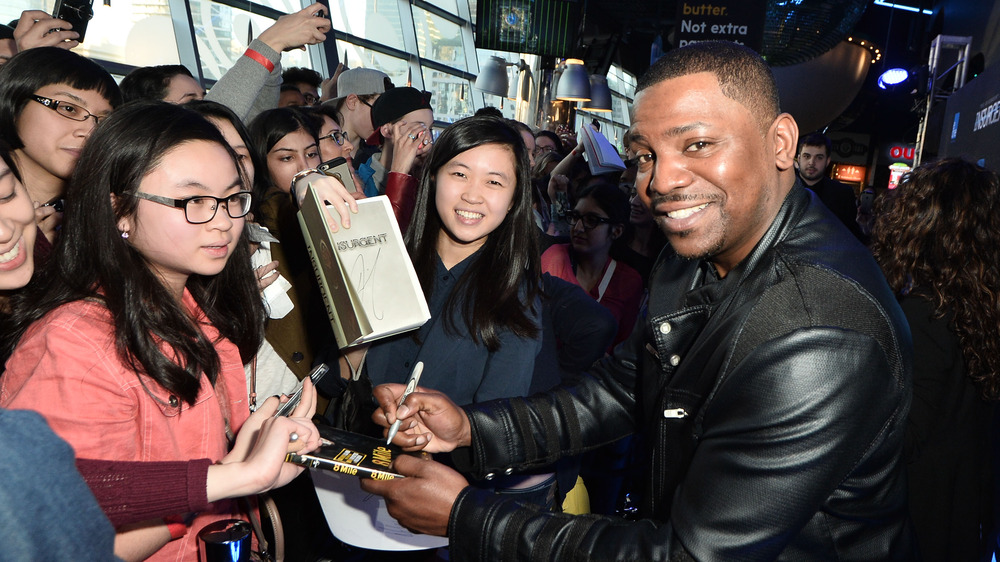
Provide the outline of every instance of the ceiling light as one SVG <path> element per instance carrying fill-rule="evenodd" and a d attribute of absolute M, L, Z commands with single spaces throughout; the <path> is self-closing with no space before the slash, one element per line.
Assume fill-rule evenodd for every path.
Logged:
<path fill-rule="evenodd" d="M 589 77 L 590 82 L 591 100 L 584 103 L 581 107 L 581 109 L 594 112 L 610 112 L 612 108 L 611 92 L 607 82 L 606 76 L 594 74 Z"/>
<path fill-rule="evenodd" d="M 558 83 L 555 98 L 568 101 L 590 101 L 591 97 L 590 84 L 590 78 L 585 67 L 583 65 L 583 61 L 579 59 L 566 59 L 564 69 Z"/>

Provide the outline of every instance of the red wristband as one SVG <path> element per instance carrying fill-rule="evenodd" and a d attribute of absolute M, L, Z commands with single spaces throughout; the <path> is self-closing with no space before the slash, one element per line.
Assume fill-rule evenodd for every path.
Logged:
<path fill-rule="evenodd" d="M 163 519 L 168 529 L 171 540 L 176 540 L 186 535 L 189 529 L 188 525 L 184 523 L 183 517 L 180 515 L 175 515 L 171 516 L 165 517 Z"/>
<path fill-rule="evenodd" d="M 244 53 L 244 55 L 252 59 L 260 64 L 266 68 L 271 73 L 274 69 L 274 64 L 268 59 L 264 56 L 258 52 L 252 49 L 248 48 Z"/>

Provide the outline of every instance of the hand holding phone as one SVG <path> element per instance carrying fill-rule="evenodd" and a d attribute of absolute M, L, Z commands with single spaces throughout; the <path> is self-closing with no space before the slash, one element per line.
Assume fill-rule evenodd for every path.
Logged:
<path fill-rule="evenodd" d="M 317 169 L 321 172 L 328 176 L 336 178 L 344 185 L 348 192 L 356 192 L 356 187 L 351 172 L 351 167 L 349 162 L 343 157 L 338 157 L 322 163 Z"/>
<path fill-rule="evenodd" d="M 18 21 L 14 31 L 14 39 L 19 51 L 46 46 L 54 46 L 67 49 L 71 49 L 80 43 L 77 39 L 79 35 L 73 28 L 73 24 L 53 17 L 47 13 L 39 10 L 25 10 Z"/>
<path fill-rule="evenodd" d="M 53 14 L 56 18 L 62 20 L 71 24 L 71 29 L 78 33 L 77 41 L 81 44 L 84 40 L 85 33 L 89 22 L 93 17 L 94 13 L 92 8 L 93 0 L 56 0 L 56 2 Z M 54 31 L 62 31 L 62 28 L 55 28 Z"/>

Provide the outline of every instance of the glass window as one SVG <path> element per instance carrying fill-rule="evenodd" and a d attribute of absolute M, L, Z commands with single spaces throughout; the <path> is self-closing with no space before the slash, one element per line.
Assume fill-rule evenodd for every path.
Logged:
<path fill-rule="evenodd" d="M 443 18 L 417 7 L 412 7 L 413 18 L 417 41 L 418 52 L 420 57 L 438 62 L 464 71 L 468 69 L 461 27 Z"/>
<path fill-rule="evenodd" d="M 425 89 L 432 92 L 431 104 L 433 108 L 435 120 L 451 123 L 472 114 L 474 110 L 472 100 L 474 95 L 480 95 L 473 91 L 471 82 L 461 77 L 441 72 L 424 67 L 423 74 L 425 85 Z"/>
<path fill-rule="evenodd" d="M 337 52 L 342 56 L 346 53 L 346 64 L 351 68 L 361 67 L 379 70 L 387 74 L 395 86 L 403 86 L 407 84 L 410 68 L 406 60 L 395 57 L 343 41 L 337 41 Z"/>
<path fill-rule="evenodd" d="M 255 38 L 275 22 L 270 18 L 206 0 L 191 0 L 190 5 L 195 31 L 196 42 L 204 76 L 210 79 L 219 79 L 245 51 L 251 37 Z M 282 54 L 282 66 L 286 68 L 295 66 L 312 68 L 308 51 L 293 50 Z M 269 0 L 270 5 L 280 0 Z"/>
<path fill-rule="evenodd" d="M 397 1 L 377 0 L 331 0 L 330 5 L 333 28 L 364 39 L 405 51 L 400 17 Z M 364 10 L 360 7 L 364 3 Z"/>
<path fill-rule="evenodd" d="M 458 7 L 457 0 L 426 0 L 428 4 L 431 4 L 440 8 L 451 14 L 458 14 Z"/>
<path fill-rule="evenodd" d="M 176 64 L 180 62 L 169 8 L 166 0 L 115 0 L 113 6 L 107 6 L 99 0 L 93 4 L 94 16 L 88 25 L 84 43 L 73 51 L 87 57 L 138 66 L 164 64 Z M 22 10 L 35 9 L 51 13 L 55 4 L 54 0 L 4 1 L 0 7 L 0 21 L 5 23 L 20 18 Z"/>

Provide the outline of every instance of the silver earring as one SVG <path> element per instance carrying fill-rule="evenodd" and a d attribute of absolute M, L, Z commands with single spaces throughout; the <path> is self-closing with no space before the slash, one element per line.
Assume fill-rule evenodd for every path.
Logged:
<path fill-rule="evenodd" d="M 122 231 L 121 233 L 121 237 L 124 239 L 128 239 L 129 237 L 129 233 L 126 231 Z"/>

